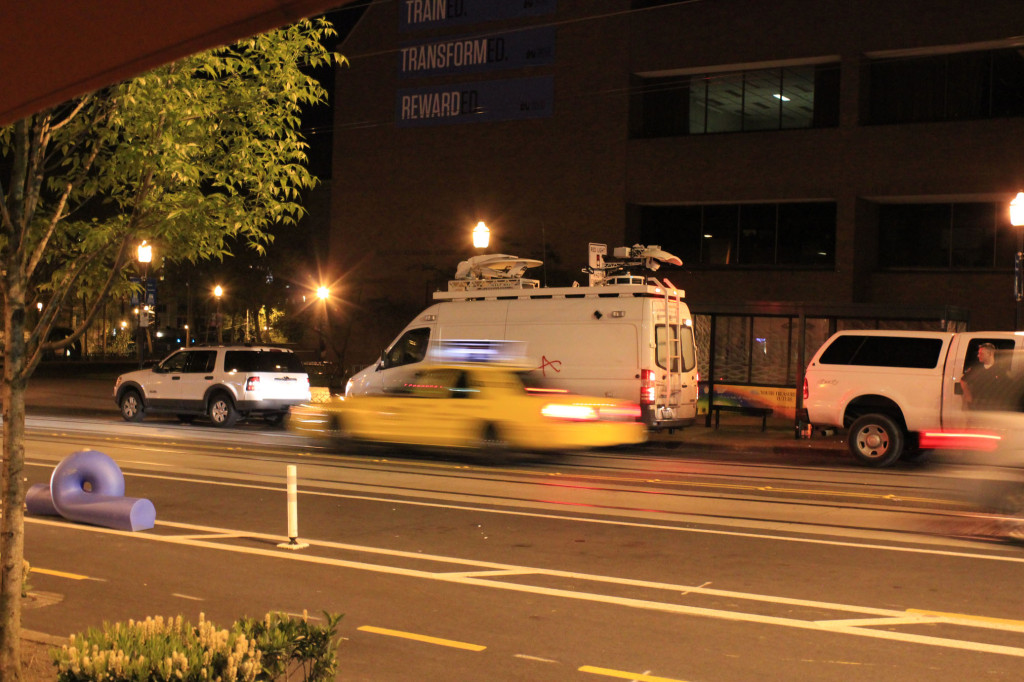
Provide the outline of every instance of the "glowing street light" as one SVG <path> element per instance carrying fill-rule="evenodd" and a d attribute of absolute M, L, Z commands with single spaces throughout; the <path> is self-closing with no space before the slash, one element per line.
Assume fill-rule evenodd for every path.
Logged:
<path fill-rule="evenodd" d="M 321 304 L 317 313 L 316 331 L 318 336 L 317 341 L 317 361 L 323 361 L 323 354 L 326 346 L 324 328 L 328 324 L 327 302 L 330 296 L 330 288 L 325 285 L 319 285 L 316 290 L 316 295 Z"/>
<path fill-rule="evenodd" d="M 1024 298 L 1024 228 L 1024 191 L 1020 191 L 1009 205 L 1009 214 L 1011 225 L 1017 228 L 1018 244 L 1018 249 L 1015 256 L 1014 283 L 1016 307 L 1015 330 L 1019 331 L 1021 327 L 1021 302 Z"/>
<path fill-rule="evenodd" d="M 1009 208 L 1009 212 L 1011 225 L 1018 227 L 1024 226 L 1024 191 L 1020 191 L 1010 203 Z"/>
<path fill-rule="evenodd" d="M 490 232 L 488 228 L 483 221 L 479 221 L 477 225 L 473 228 L 472 233 L 473 247 L 481 249 L 487 248 L 489 244 Z"/>
<path fill-rule="evenodd" d="M 221 301 L 224 291 L 221 285 L 217 284 L 213 291 L 216 301 L 216 317 L 218 344 L 223 344 L 223 335 L 222 331 L 223 327 L 221 315 Z"/>

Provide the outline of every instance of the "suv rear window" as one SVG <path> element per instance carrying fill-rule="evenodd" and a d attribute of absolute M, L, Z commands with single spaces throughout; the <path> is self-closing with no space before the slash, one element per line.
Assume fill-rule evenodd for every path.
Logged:
<path fill-rule="evenodd" d="M 943 344 L 943 339 L 849 335 L 844 335 L 836 338 L 819 358 L 820 364 L 916 368 L 925 369 L 937 367 Z"/>
<path fill-rule="evenodd" d="M 305 369 L 298 357 L 294 353 L 281 351 L 267 351 L 244 350 L 240 351 L 226 351 L 224 359 L 224 370 L 229 372 L 236 371 L 240 373 L 271 372 L 305 373 Z"/>

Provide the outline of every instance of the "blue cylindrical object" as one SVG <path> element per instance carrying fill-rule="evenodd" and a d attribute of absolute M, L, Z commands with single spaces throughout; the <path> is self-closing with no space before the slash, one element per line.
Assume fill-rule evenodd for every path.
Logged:
<path fill-rule="evenodd" d="M 49 486 L 38 484 L 31 487 L 26 499 L 28 512 L 39 514 L 58 514 L 69 520 L 123 530 L 137 531 L 152 528 L 155 524 L 155 507 L 149 499 L 124 497 L 125 485 L 123 474 L 114 460 L 104 453 L 92 449 L 73 453 L 60 462 L 53 472 Z"/>

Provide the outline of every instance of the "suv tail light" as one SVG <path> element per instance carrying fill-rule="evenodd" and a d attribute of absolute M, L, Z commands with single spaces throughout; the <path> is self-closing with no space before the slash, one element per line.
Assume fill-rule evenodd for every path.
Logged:
<path fill-rule="evenodd" d="M 260 381 L 259 376 L 253 376 L 247 378 L 245 388 L 246 391 L 255 391 L 259 389 Z"/>
<path fill-rule="evenodd" d="M 809 397 L 809 386 L 807 378 L 805 376 L 803 384 L 803 400 L 807 400 Z"/>
<path fill-rule="evenodd" d="M 640 405 L 651 405 L 655 403 L 656 390 L 655 371 L 645 369 L 641 371 Z"/>

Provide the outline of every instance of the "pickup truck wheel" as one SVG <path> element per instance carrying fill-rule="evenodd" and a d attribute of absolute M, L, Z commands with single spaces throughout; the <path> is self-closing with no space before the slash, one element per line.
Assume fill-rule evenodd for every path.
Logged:
<path fill-rule="evenodd" d="M 905 435 L 897 423 L 885 414 L 866 414 L 854 421 L 848 432 L 848 446 L 851 452 L 860 463 L 874 467 L 887 467 L 898 460 L 904 450 Z"/>

